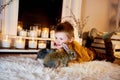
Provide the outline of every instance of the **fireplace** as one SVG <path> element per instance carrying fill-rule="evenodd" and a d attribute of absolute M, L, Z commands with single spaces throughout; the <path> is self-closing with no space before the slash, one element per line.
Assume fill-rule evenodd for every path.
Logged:
<path fill-rule="evenodd" d="M 19 0 L 19 10 L 18 17 L 18 21 L 22 23 L 23 30 L 24 29 L 30 29 L 30 26 L 37 25 L 41 26 L 45 26 L 50 27 L 48 26 L 56 25 L 58 21 L 59 19 L 60 21 L 62 10 L 62 4 L 63 0 L 36 0 L 32 1 L 28 0 Z"/>

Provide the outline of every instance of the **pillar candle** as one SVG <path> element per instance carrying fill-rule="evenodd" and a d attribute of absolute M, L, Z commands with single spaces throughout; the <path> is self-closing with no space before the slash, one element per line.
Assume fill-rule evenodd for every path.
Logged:
<path fill-rule="evenodd" d="M 30 39 L 29 42 L 28 47 L 31 48 L 37 48 L 37 42 L 38 41 L 34 40 L 34 37 L 31 41 Z"/>
<path fill-rule="evenodd" d="M 42 48 L 40 49 L 46 48 L 46 41 L 39 41 L 38 46 L 38 48 Z"/>
<path fill-rule="evenodd" d="M 22 39 L 22 37 L 21 37 L 16 40 L 15 41 L 15 48 L 21 49 L 25 48 L 25 41 L 26 40 Z"/>
<path fill-rule="evenodd" d="M 6 37 L 2 39 L 2 47 L 5 48 L 10 48 L 11 41 L 8 37 L 8 35 L 6 35 Z"/>
<path fill-rule="evenodd" d="M 23 37 L 27 36 L 27 31 L 23 30 L 21 30 L 19 34 L 19 36 L 23 36 Z"/>
<path fill-rule="evenodd" d="M 42 28 L 42 30 L 41 37 L 44 38 L 48 38 L 49 36 L 49 28 Z"/>
<path fill-rule="evenodd" d="M 55 30 L 51 30 L 50 33 L 50 38 L 53 38 L 54 40 L 55 36 Z"/>
<path fill-rule="evenodd" d="M 32 37 L 37 37 L 37 31 L 34 30 L 30 30 L 29 36 Z"/>

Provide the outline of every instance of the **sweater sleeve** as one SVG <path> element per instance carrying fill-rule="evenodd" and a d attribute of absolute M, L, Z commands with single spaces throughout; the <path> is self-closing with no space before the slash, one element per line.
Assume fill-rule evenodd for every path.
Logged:
<path fill-rule="evenodd" d="M 71 62 L 79 62 L 77 63 L 83 62 L 90 61 L 94 59 L 94 53 L 90 50 L 87 48 L 81 46 L 78 42 L 74 41 L 72 42 L 72 46 L 75 51 L 77 55 L 77 59 L 74 61 Z"/>

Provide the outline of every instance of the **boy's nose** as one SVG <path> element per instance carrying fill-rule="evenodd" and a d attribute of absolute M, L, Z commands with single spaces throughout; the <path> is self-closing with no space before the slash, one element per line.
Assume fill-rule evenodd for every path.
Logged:
<path fill-rule="evenodd" d="M 58 40 L 56 40 L 56 43 L 60 43 L 60 41 Z"/>

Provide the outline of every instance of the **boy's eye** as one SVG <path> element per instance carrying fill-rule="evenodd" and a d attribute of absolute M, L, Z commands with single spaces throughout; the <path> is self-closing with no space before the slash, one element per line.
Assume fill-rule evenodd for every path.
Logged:
<path fill-rule="evenodd" d="M 63 40 L 61 37 L 60 40 Z"/>
<path fill-rule="evenodd" d="M 57 39 L 57 37 L 54 38 Z"/>

